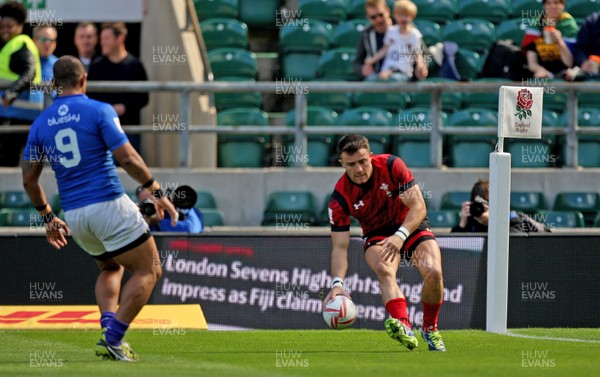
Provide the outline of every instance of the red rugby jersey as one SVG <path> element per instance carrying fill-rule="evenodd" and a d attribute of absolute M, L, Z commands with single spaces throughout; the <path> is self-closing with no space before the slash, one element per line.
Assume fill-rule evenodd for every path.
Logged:
<path fill-rule="evenodd" d="M 400 226 L 404 220 L 409 209 L 399 198 L 399 194 L 407 190 L 415 184 L 413 175 L 402 160 L 398 157 L 388 154 L 372 155 L 373 174 L 367 182 L 361 185 L 355 184 L 345 173 L 338 181 L 329 203 L 329 217 L 332 231 L 337 232 L 348 231 L 350 227 L 350 215 L 358 220 L 365 236 L 376 230 L 393 226 Z"/>

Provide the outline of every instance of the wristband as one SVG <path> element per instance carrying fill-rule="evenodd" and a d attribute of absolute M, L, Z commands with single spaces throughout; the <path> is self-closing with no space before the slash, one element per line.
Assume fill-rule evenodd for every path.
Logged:
<path fill-rule="evenodd" d="M 343 286 L 343 279 L 340 277 L 334 277 L 332 280 L 331 288 L 332 287 Z"/>
<path fill-rule="evenodd" d="M 48 203 L 44 203 L 46 204 L 40 206 L 36 206 L 35 209 L 39 212 L 43 211 L 48 205 Z"/>
<path fill-rule="evenodd" d="M 49 213 L 42 215 L 43 220 L 45 224 L 47 224 L 51 222 L 55 217 L 55 214 L 53 212 L 49 212 Z"/>
<path fill-rule="evenodd" d="M 401 238 L 403 242 L 407 239 L 410 233 L 406 227 L 402 226 L 395 232 L 395 235 Z"/>
<path fill-rule="evenodd" d="M 142 185 L 142 187 L 146 189 L 151 187 L 155 181 L 155 180 L 152 176 L 147 182 Z"/>

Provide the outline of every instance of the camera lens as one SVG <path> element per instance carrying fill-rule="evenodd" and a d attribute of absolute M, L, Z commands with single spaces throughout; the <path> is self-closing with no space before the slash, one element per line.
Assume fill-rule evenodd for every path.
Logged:
<path fill-rule="evenodd" d="M 471 202 L 470 207 L 470 213 L 472 217 L 478 217 L 482 215 L 485 211 L 484 205 L 482 203 L 474 201 L 475 202 Z"/>
<path fill-rule="evenodd" d="M 141 203 L 140 208 L 140 210 L 143 215 L 150 216 L 154 215 L 156 213 L 156 209 L 154 204 L 150 199 L 146 199 Z"/>

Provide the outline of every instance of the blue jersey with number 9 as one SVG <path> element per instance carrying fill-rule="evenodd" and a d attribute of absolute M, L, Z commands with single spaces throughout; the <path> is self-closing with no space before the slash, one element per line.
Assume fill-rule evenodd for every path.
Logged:
<path fill-rule="evenodd" d="M 118 178 L 111 152 L 125 144 L 128 140 L 120 124 L 118 116 L 112 107 L 105 103 L 89 99 L 85 94 L 60 97 L 37 118 L 31 127 L 23 156 L 24 160 L 50 164 L 56 175 L 62 208 L 66 211 L 92 204 L 115 199 L 123 194 L 124 190 Z"/>

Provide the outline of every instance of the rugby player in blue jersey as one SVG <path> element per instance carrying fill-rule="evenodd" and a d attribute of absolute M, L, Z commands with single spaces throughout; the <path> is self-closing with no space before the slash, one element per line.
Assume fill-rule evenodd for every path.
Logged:
<path fill-rule="evenodd" d="M 65 235 L 72 235 L 76 243 L 96 260 L 101 272 L 96 283 L 95 292 L 101 315 L 102 335 L 95 348 L 97 356 L 124 361 L 137 361 L 137 355 L 123 339 L 130 324 L 145 304 L 162 272 L 158 260 L 157 246 L 138 208 L 125 193 L 113 162 L 113 156 L 133 179 L 139 182 L 157 198 L 155 204 L 159 216 L 164 217 L 164 211 L 168 212 L 175 226 L 178 216 L 176 210 L 153 178 L 145 163 L 128 141 L 127 137 L 120 125 L 118 116 L 111 105 L 89 99 L 85 94 L 87 77 L 82 63 L 75 57 L 63 56 L 54 65 L 54 84 L 60 97 L 38 117 L 31 127 L 23 156 L 23 184 L 32 202 L 45 221 L 48 242 L 58 250 L 68 244 Z M 53 213 L 39 181 L 44 164 L 50 163 L 56 177 L 61 205 L 64 210 L 66 224 Z M 120 290 L 124 269 L 131 273 L 131 277 Z"/>

